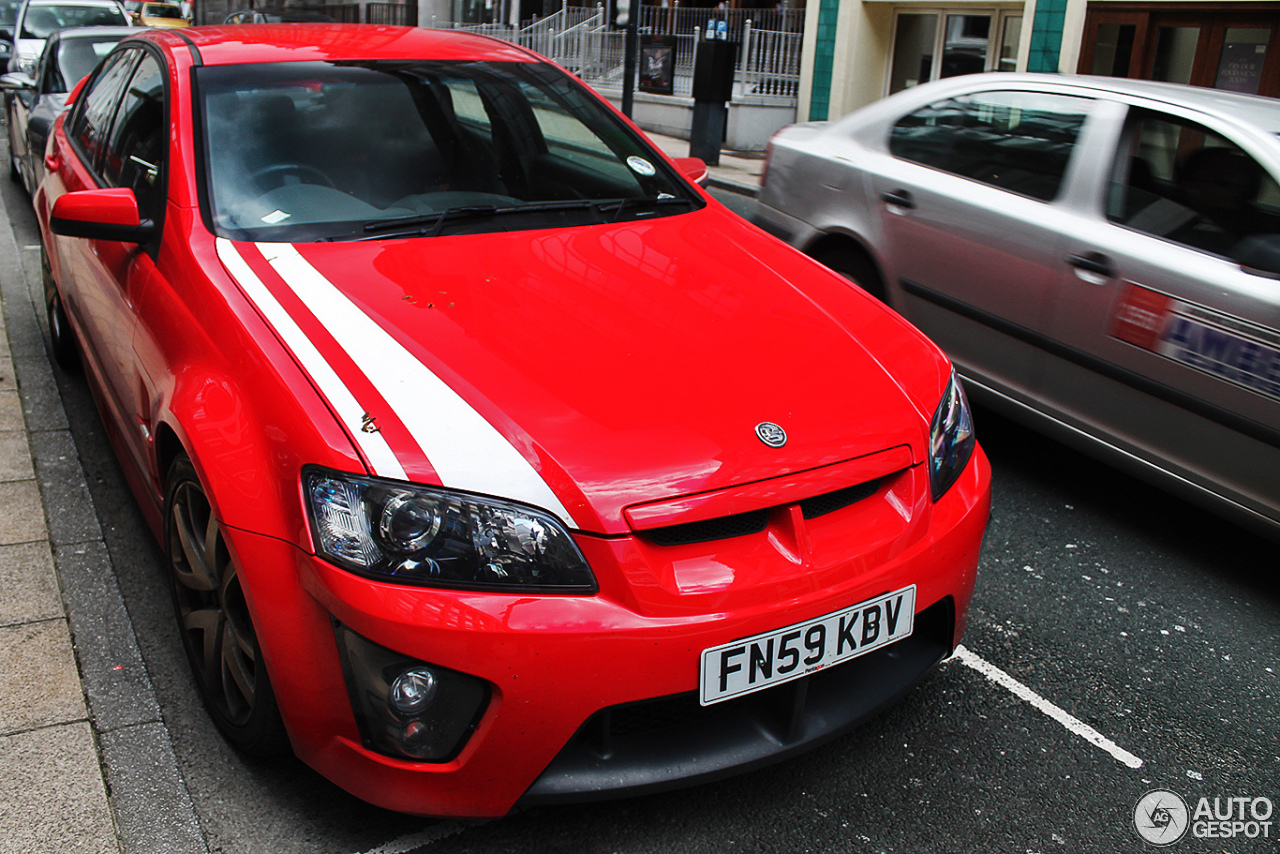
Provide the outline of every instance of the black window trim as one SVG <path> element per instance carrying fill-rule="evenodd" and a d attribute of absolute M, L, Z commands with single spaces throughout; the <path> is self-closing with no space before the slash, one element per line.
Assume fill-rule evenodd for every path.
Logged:
<path fill-rule="evenodd" d="M 144 58 L 149 55 L 160 66 L 163 89 L 162 126 L 168 129 L 171 119 L 171 94 L 167 64 L 162 51 L 144 41 L 124 41 L 111 53 L 131 51 L 135 53 L 125 86 L 117 95 L 110 120 L 105 129 L 103 152 L 112 136 L 126 92 Z M 98 188 L 108 188 L 99 163 L 88 158 L 77 137 L 72 135 L 71 127 L 89 99 L 85 95 L 96 84 L 107 63 L 105 59 L 99 65 L 64 120 L 65 133 L 72 148 L 89 173 Z M 153 257 L 158 250 L 169 194 L 170 163 L 173 153 L 167 144 L 157 179 L 162 188 L 160 201 L 151 220 L 155 227 L 153 240 L 143 248 Z M 172 136 L 166 132 L 166 139 Z"/>

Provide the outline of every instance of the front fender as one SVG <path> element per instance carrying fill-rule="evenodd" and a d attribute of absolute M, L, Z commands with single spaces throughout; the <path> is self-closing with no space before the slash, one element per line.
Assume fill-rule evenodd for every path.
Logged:
<path fill-rule="evenodd" d="M 146 382 L 152 438 L 152 528 L 160 535 L 165 478 L 174 455 L 182 453 L 190 457 L 217 517 L 226 525 L 310 547 L 310 536 L 300 496 L 300 472 L 303 465 L 314 464 L 360 473 L 368 471 L 352 440 L 292 357 L 218 264 L 211 240 L 203 241 L 189 229 L 178 228 L 193 212 L 171 209 L 157 275 L 140 302 L 134 346 Z M 181 240 L 168 239 L 176 231 L 187 232 Z"/>

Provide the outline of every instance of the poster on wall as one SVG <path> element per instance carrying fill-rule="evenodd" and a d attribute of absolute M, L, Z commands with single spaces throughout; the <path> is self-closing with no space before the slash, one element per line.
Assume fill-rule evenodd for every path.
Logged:
<path fill-rule="evenodd" d="M 676 44 L 674 36 L 644 35 L 641 39 L 640 53 L 639 90 L 648 93 L 668 95 L 674 94 L 674 69 Z"/>

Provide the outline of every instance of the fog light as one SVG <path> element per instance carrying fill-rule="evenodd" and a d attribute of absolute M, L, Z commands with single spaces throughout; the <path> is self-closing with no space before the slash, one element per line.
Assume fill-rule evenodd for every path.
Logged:
<path fill-rule="evenodd" d="M 363 744 L 368 748 L 391 756 L 431 762 L 448 762 L 460 752 L 481 718 L 489 697 L 489 683 L 473 676 L 415 660 L 369 641 L 340 624 L 334 626 L 350 701 Z"/>
<path fill-rule="evenodd" d="M 422 666 L 403 672 L 393 681 L 390 691 L 390 701 L 395 710 L 405 716 L 413 716 L 421 713 L 434 701 L 438 688 L 438 681 L 432 671 Z"/>

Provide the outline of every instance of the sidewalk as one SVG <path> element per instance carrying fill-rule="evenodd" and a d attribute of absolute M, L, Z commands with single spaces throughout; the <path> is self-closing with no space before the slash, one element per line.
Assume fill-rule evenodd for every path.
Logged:
<path fill-rule="evenodd" d="M 0 508 L 0 694 L 0 849 L 8 852 L 114 852 L 119 850 L 97 750 L 96 735 L 91 725 L 54 564 L 41 493 L 38 484 L 6 322 L 0 329 Z M 18 303 L 27 289 L 6 216 L 0 262 L 6 308 L 12 293 Z"/>
<path fill-rule="evenodd" d="M 19 247 L 18 241 L 36 243 L 34 235 L 17 236 L 7 208 L 17 191 L 7 187 L 0 194 L 0 292 L 0 612 L 0 854 L 207 854 L 207 849 L 121 595 L 37 319 L 44 313 L 38 245 Z"/>

